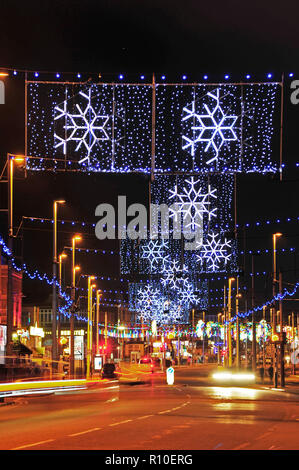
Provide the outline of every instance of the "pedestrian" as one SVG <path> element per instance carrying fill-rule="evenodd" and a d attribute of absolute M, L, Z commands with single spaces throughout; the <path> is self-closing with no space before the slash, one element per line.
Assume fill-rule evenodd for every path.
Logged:
<path fill-rule="evenodd" d="M 268 372 L 270 379 L 271 382 L 273 379 L 273 375 L 274 369 L 273 371 L 273 367 L 272 365 L 268 368 Z"/>
<path fill-rule="evenodd" d="M 264 369 L 263 364 L 259 369 L 259 373 L 261 380 L 262 383 L 264 383 Z"/>

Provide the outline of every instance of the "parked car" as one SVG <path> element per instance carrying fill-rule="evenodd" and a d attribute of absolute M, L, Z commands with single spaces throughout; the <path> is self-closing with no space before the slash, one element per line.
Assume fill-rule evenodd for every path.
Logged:
<path fill-rule="evenodd" d="M 116 378 L 117 376 L 115 372 L 116 368 L 114 363 L 106 363 L 103 365 L 102 372 L 102 378 Z"/>

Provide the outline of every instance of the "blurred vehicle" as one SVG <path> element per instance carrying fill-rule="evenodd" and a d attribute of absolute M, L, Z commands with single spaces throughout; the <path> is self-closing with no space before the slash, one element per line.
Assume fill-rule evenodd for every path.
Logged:
<path fill-rule="evenodd" d="M 215 371 L 212 375 L 213 380 L 219 384 L 232 385 L 246 385 L 255 383 L 256 379 L 255 374 L 251 371 L 244 369 L 244 371 L 240 370 L 226 369 L 222 369 Z"/>
<path fill-rule="evenodd" d="M 116 372 L 116 368 L 114 363 L 106 363 L 103 365 L 102 372 L 102 378 L 115 378 L 117 377 Z"/>

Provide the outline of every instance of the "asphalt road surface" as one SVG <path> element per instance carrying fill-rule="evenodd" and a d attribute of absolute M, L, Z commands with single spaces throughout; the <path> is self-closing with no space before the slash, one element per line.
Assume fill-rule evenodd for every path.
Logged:
<path fill-rule="evenodd" d="M 255 386 L 247 387 L 226 387 L 216 386 L 207 375 L 210 371 L 208 365 L 194 368 L 182 368 L 175 371 L 175 385 L 167 386 L 164 375 L 145 376 L 145 383 L 131 385 L 112 381 L 105 385 L 101 384 L 82 391 L 55 394 L 39 397 L 29 397 L 18 399 L 15 405 L 0 407 L 0 449 L 41 450 L 95 450 L 99 449 L 112 450 L 179 450 L 266 449 L 299 449 L 299 396 L 294 389 L 283 391 L 264 389 Z"/>

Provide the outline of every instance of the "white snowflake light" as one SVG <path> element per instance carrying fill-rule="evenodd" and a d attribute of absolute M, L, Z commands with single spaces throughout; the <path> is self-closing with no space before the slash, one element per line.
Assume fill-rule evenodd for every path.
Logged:
<path fill-rule="evenodd" d="M 162 284 L 166 287 L 176 290 L 182 289 L 188 285 L 187 272 L 187 268 L 185 265 L 181 268 L 178 262 L 174 260 L 166 264 L 163 271 L 163 276 L 161 279 Z"/>
<path fill-rule="evenodd" d="M 151 240 L 147 242 L 141 246 L 141 258 L 149 260 L 150 266 L 150 272 L 157 272 L 159 266 L 163 272 L 166 263 L 169 262 L 169 257 L 170 255 L 166 253 L 169 249 L 169 245 L 167 240 L 162 240 L 157 239 L 155 240 Z"/>
<path fill-rule="evenodd" d="M 219 270 L 222 263 L 226 264 L 231 258 L 231 254 L 229 251 L 231 248 L 231 242 L 225 238 L 223 244 L 220 239 L 220 235 L 212 233 L 213 234 L 208 234 L 208 238 L 206 242 L 201 245 L 200 250 L 200 254 L 196 256 L 198 260 L 202 265 L 206 260 L 206 267 L 207 271 L 214 272 Z"/>
<path fill-rule="evenodd" d="M 239 116 L 225 114 L 220 103 L 220 91 L 219 87 L 214 93 L 210 92 L 206 95 L 214 100 L 214 105 L 211 109 L 207 104 L 204 104 L 205 114 L 199 114 L 196 110 L 196 101 L 193 101 L 190 105 L 183 108 L 184 113 L 186 113 L 182 120 L 185 121 L 190 120 L 193 124 L 191 130 L 193 134 L 192 138 L 185 135 L 183 137 L 183 150 L 187 149 L 190 150 L 191 155 L 194 156 L 198 143 L 206 143 L 204 150 L 206 153 L 211 147 L 214 152 L 213 157 L 206 161 L 207 166 L 218 159 L 219 153 L 223 145 L 238 139 L 234 127 Z"/>
<path fill-rule="evenodd" d="M 170 198 L 174 198 L 178 207 L 180 213 L 182 213 L 184 221 L 187 221 L 186 228 L 191 228 L 191 230 L 202 229 L 202 223 L 204 214 L 207 214 L 209 221 L 212 217 L 216 217 L 217 208 L 211 209 L 211 199 L 217 199 L 216 193 L 216 189 L 212 189 L 208 185 L 208 190 L 205 194 L 200 186 L 197 190 L 195 186 L 200 185 L 200 180 L 195 180 L 193 176 L 191 179 L 185 181 L 189 187 L 184 187 L 182 193 L 179 193 L 177 184 L 174 190 L 170 190 L 171 194 Z M 178 215 L 174 210 L 170 208 L 172 217 L 176 217 Z"/>
<path fill-rule="evenodd" d="M 191 304 L 197 304 L 199 299 L 198 298 L 196 294 L 194 293 L 194 289 L 192 285 L 188 281 L 184 287 L 185 288 L 179 289 L 178 294 L 178 298 L 180 303 L 183 304 L 187 304 L 188 307 Z"/>
<path fill-rule="evenodd" d="M 138 290 L 136 296 L 136 308 L 139 313 L 144 319 L 148 319 L 152 320 L 156 311 L 156 314 L 160 312 L 163 305 L 163 301 L 161 298 L 161 294 L 159 290 L 150 285 L 146 285 L 139 289 Z"/>

